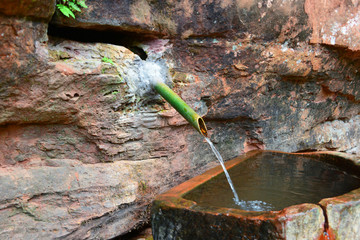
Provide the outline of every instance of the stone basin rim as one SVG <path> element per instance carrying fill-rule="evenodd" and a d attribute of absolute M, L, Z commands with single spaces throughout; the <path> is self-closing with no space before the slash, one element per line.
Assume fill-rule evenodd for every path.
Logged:
<path fill-rule="evenodd" d="M 160 195 L 154 200 L 153 204 L 164 207 L 179 208 L 216 215 L 223 215 L 250 219 L 253 217 L 259 219 L 259 217 L 266 219 L 278 218 L 284 215 L 288 212 L 292 212 L 294 214 L 309 210 L 316 208 L 323 208 L 325 203 L 335 201 L 351 199 L 355 196 L 360 199 L 360 188 L 351 191 L 342 195 L 322 199 L 317 203 L 305 203 L 293 205 L 276 211 L 250 211 L 246 210 L 222 207 L 206 207 L 200 206 L 194 201 L 183 198 L 185 194 L 193 190 L 194 186 L 198 186 L 217 176 L 223 172 L 221 166 L 217 166 L 175 187 Z M 225 163 L 226 168 L 230 169 L 241 162 L 249 158 L 265 152 L 278 153 L 291 155 L 315 157 L 318 158 L 327 156 L 342 159 L 345 163 L 360 167 L 360 163 L 353 159 L 346 157 L 346 154 L 340 152 L 330 151 L 319 151 L 311 152 L 293 153 L 271 150 L 253 150 L 226 162 Z M 334 161 L 329 161 L 333 164 Z"/>

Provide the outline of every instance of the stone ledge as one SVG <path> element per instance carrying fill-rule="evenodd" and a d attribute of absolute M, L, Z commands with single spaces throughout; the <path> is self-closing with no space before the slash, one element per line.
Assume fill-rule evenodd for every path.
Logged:
<path fill-rule="evenodd" d="M 55 11 L 55 6 L 56 0 L 0 0 L 0 13 L 9 16 L 24 17 L 28 17 L 36 20 L 37 19 L 43 20 L 48 22 L 51 18 Z"/>

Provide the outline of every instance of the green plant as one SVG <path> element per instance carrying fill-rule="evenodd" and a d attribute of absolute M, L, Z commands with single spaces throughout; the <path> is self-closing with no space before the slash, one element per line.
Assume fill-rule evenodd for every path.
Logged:
<path fill-rule="evenodd" d="M 63 14 L 67 17 L 73 17 L 75 20 L 75 16 L 74 11 L 76 11 L 81 12 L 81 8 L 87 8 L 89 7 L 85 4 L 85 0 L 57 0 L 58 4 L 56 5 L 57 7 L 60 11 Z"/>
<path fill-rule="evenodd" d="M 114 62 L 109 58 L 105 57 L 104 57 L 100 60 L 103 62 L 109 63 L 115 66 Z"/>
<path fill-rule="evenodd" d="M 138 186 L 139 190 L 143 193 L 145 193 L 148 187 L 146 181 L 140 181 Z"/>

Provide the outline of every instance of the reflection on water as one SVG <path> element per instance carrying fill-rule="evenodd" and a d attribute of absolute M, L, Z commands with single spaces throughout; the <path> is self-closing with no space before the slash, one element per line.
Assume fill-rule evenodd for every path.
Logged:
<path fill-rule="evenodd" d="M 236 205 L 232 200 L 232 192 L 228 185 L 225 175 L 221 174 L 186 194 L 184 198 L 195 201 L 200 205 L 205 206 L 212 206 L 238 208 L 246 210 L 257 211 L 279 210 L 292 205 L 304 203 L 318 203 L 321 199 L 341 195 L 355 189 L 360 188 L 360 178 L 353 176 L 342 171 L 333 165 L 326 163 L 304 156 L 300 156 L 278 153 L 264 152 L 242 162 L 229 170 L 229 173 L 240 199 L 240 204 Z"/>

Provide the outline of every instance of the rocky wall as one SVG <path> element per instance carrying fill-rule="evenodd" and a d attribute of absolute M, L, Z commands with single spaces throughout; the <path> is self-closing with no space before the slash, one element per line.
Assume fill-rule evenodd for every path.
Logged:
<path fill-rule="evenodd" d="M 356 158 L 360 157 L 360 85 L 358 39 L 357 34 L 344 35 L 341 27 L 346 27 L 348 34 L 360 29 L 350 20 L 357 16 L 353 8 L 358 7 L 356 2 L 327 1 L 322 3 L 328 11 L 322 12 L 311 0 L 183 1 L 109 0 L 103 1 L 87 0 L 88 9 L 76 15 L 75 20 L 61 16 L 55 9 L 55 1 L 19 1 L 14 5 L 2 0 L 0 10 L 1 58 L 0 113 L 0 238 L 15 238 L 43 239 L 56 238 L 83 239 L 110 238 L 124 234 L 148 221 L 147 206 L 156 195 L 217 164 L 206 143 L 170 106 L 154 94 L 140 97 L 137 85 L 143 61 L 155 61 L 167 66 L 174 90 L 198 112 L 204 117 L 212 140 L 226 160 L 253 149 L 271 149 L 291 152 L 313 150 L 332 150 L 344 152 Z M 93 32 L 77 41 L 59 33 L 48 36 L 47 31 L 51 17 L 50 26 L 69 31 L 68 27 Z M 328 18 L 339 28 L 335 43 L 329 37 L 333 31 Z M 132 51 L 134 46 L 146 52 L 147 60 L 142 59 Z M 354 15 L 339 14 L 332 18 L 334 8 Z M 323 17 L 318 19 L 319 11 Z M 105 57 L 113 62 L 104 61 Z"/>

